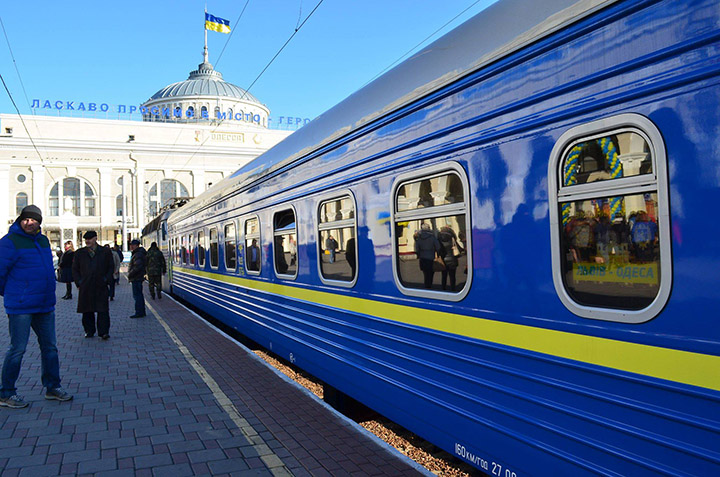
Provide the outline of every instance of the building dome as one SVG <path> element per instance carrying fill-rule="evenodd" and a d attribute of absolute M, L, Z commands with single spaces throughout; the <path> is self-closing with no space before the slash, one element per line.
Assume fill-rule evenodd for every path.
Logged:
<path fill-rule="evenodd" d="M 186 80 L 168 85 L 157 92 L 142 104 L 143 121 L 147 121 L 184 123 L 195 122 L 217 122 L 249 123 L 268 127 L 269 109 L 256 98 L 245 90 L 224 80 L 222 74 L 209 63 L 206 55 L 204 60 L 197 69 L 191 72 Z"/>
<path fill-rule="evenodd" d="M 174 83 L 163 88 L 153 95 L 148 101 L 159 100 L 165 100 L 176 97 L 197 96 L 218 96 L 253 102 L 261 104 L 255 97 L 241 88 L 233 84 L 224 81 L 221 73 L 215 70 L 211 64 L 203 62 L 199 65 L 197 70 L 191 72 L 187 80 Z"/>

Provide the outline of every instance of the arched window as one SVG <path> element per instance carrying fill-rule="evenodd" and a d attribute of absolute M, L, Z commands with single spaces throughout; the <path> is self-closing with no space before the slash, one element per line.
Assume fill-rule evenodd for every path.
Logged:
<path fill-rule="evenodd" d="M 214 112 L 214 117 L 211 119 L 220 119 L 220 114 L 221 110 L 220 107 L 215 107 Z"/>
<path fill-rule="evenodd" d="M 28 196 L 25 192 L 21 192 L 16 195 L 16 215 L 18 215 L 19 216 L 22 211 L 22 209 L 28 205 Z"/>
<path fill-rule="evenodd" d="M 59 216 L 62 212 L 67 211 L 77 216 L 93 216 L 97 215 L 97 196 L 91 185 L 83 179 L 75 177 L 69 177 L 61 180 L 54 184 L 49 195 L 49 208 L 50 216 Z"/>
<path fill-rule="evenodd" d="M 201 118 L 205 118 L 206 115 L 207 117 L 208 110 L 206 106 L 202 106 L 201 109 Z"/>
<path fill-rule="evenodd" d="M 233 115 L 234 113 L 232 108 L 231 107 L 228 111 L 228 119 L 232 120 L 233 118 L 234 120 Z"/>
<path fill-rule="evenodd" d="M 148 200 L 149 200 L 149 212 L 151 216 L 155 216 L 161 208 L 170 204 L 174 198 L 185 197 L 190 197 L 187 189 L 183 184 L 176 180 L 172 179 L 164 179 L 160 182 L 155 184 L 150 188 Z"/>
<path fill-rule="evenodd" d="M 116 216 L 121 217 L 123 214 L 123 198 L 122 194 L 120 194 L 116 196 Z"/>
<path fill-rule="evenodd" d="M 195 119 L 195 110 L 193 106 L 190 106 L 187 108 L 188 114 L 187 116 L 189 120 L 190 118 Z"/>

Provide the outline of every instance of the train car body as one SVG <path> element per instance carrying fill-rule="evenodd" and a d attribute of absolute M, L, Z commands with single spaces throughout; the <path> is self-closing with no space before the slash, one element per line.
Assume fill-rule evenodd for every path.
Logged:
<path fill-rule="evenodd" d="M 171 293 L 172 271 L 169 243 L 170 243 L 167 222 L 170 215 L 177 209 L 167 209 L 158 215 L 142 229 L 141 240 L 141 244 L 146 250 L 150 248 L 151 244 L 155 242 L 165 257 L 168 268 L 168 273 L 162 276 L 162 290 L 167 293 Z"/>
<path fill-rule="evenodd" d="M 173 292 L 333 386 L 491 475 L 720 475 L 720 253 L 720 222 L 708 215 L 720 192 L 717 133 L 720 129 L 720 8 L 717 1 L 500 1 L 355 94 L 169 217 Z"/>

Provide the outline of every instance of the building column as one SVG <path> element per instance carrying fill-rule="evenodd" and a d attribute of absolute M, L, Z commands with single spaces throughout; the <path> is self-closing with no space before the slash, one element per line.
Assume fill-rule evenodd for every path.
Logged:
<path fill-rule="evenodd" d="M 204 171 L 192 171 L 193 182 L 191 196 L 193 197 L 197 197 L 201 194 L 206 190 L 205 175 Z"/>
<path fill-rule="evenodd" d="M 99 205 L 98 208 L 100 219 L 101 228 L 105 229 L 110 228 L 116 228 L 115 205 L 115 198 L 112 193 L 112 183 L 113 169 L 110 167 L 99 167 L 100 183 L 98 194 Z"/>
<path fill-rule="evenodd" d="M 49 213 L 46 195 L 45 194 L 45 166 L 41 165 L 32 165 L 31 168 L 32 173 L 33 193 L 31 198 L 29 198 L 29 204 L 33 204 L 39 207 L 44 215 Z"/>
<path fill-rule="evenodd" d="M 148 199 L 147 196 L 147 191 L 145 185 L 145 169 L 138 167 L 135 178 L 136 178 L 136 191 L 137 205 L 136 203 L 137 211 L 137 218 L 135 226 L 141 229 L 143 228 L 147 220 L 146 216 L 147 208 L 146 203 Z"/>
<path fill-rule="evenodd" d="M 11 198 L 9 194 L 10 188 L 9 184 L 10 176 L 10 165 L 0 165 L 0 190 L 5 190 L 6 194 L 0 194 L 0 236 L 4 236 L 9 229 L 9 221 L 15 219 L 14 214 L 11 215 L 11 206 L 14 206 L 14 197 Z"/>

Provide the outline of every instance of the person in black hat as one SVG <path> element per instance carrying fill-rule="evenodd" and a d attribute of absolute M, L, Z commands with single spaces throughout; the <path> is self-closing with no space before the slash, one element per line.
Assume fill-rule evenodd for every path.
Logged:
<path fill-rule="evenodd" d="M 74 397 L 60 387 L 59 357 L 56 344 L 55 321 L 56 287 L 52 252 L 48 238 L 41 233 L 42 216 L 39 207 L 31 204 L 22 210 L 20 215 L 11 226 L 7 235 L 0 239 L 0 293 L 4 298 L 4 304 L 9 323 L 10 345 L 2 365 L 2 387 L 0 391 L 0 407 L 23 408 L 29 405 L 16 392 L 16 383 L 32 327 L 37 336 L 41 352 L 42 384 L 47 390 L 44 398 L 62 401 L 67 401 Z"/>
<path fill-rule="evenodd" d="M 110 320 L 109 311 L 109 298 L 108 283 L 113 280 L 114 262 L 111 250 L 97 245 L 97 232 L 89 231 L 83 235 L 86 245 L 75 252 L 72 269 L 74 282 L 79 290 L 77 312 L 82 314 L 82 322 L 86 338 L 92 338 L 96 332 L 106 341 L 109 337 Z M 97 323 L 95 316 L 97 312 Z"/>
<path fill-rule="evenodd" d="M 147 263 L 147 252 L 140 244 L 140 240 L 134 239 L 129 244 L 132 254 L 129 265 L 128 272 L 128 279 L 132 285 L 133 296 L 135 303 L 135 313 L 129 318 L 141 318 L 146 316 L 146 311 L 143 293 L 143 283 L 145 278 Z"/>

